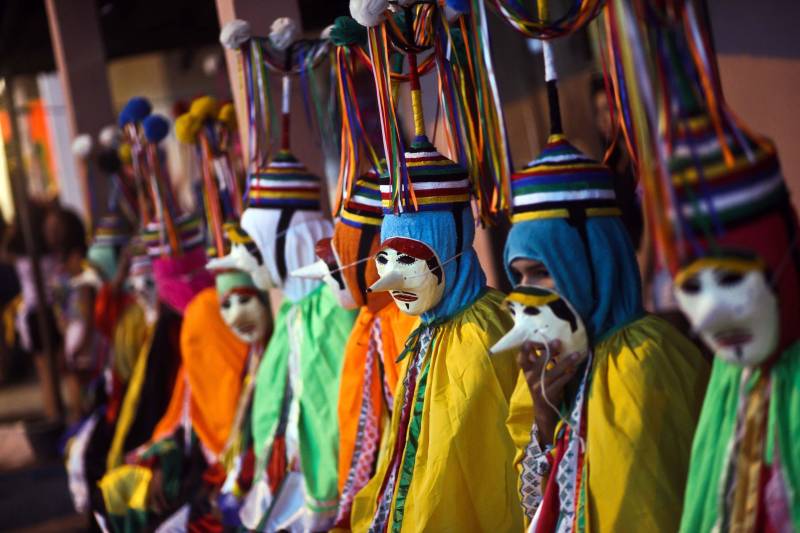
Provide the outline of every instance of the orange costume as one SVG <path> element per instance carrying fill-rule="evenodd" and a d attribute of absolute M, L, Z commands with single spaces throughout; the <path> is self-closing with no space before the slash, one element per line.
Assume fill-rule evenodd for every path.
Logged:
<path fill-rule="evenodd" d="M 332 244 L 343 283 L 360 311 L 346 345 L 339 393 L 338 416 L 340 434 L 339 447 L 339 506 L 336 527 L 345 530 L 349 529 L 350 511 L 354 496 L 372 477 L 377 462 L 382 434 L 391 417 L 394 392 L 398 379 L 397 359 L 417 318 L 400 312 L 388 293 L 369 293 L 366 289 L 378 279 L 376 267 L 372 257 L 379 251 L 381 214 L 377 175 L 369 172 L 357 180 L 350 197 L 344 202 L 340 220 L 336 223 Z"/>

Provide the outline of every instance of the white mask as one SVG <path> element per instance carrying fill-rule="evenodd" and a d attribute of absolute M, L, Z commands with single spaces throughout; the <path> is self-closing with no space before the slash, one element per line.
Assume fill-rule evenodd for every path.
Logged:
<path fill-rule="evenodd" d="M 299 268 L 291 272 L 291 276 L 309 279 L 318 279 L 327 284 L 335 296 L 340 306 L 349 310 L 357 309 L 358 307 L 353 298 L 345 279 L 341 274 L 341 267 L 338 254 L 333 246 L 331 238 L 320 239 L 316 246 L 316 251 L 320 259 L 314 263 Z"/>
<path fill-rule="evenodd" d="M 494 354 L 504 351 L 519 348 L 525 342 L 530 341 L 545 344 L 558 340 L 561 344 L 560 353 L 564 356 L 576 353 L 588 356 L 589 346 L 587 332 L 582 319 L 569 302 L 553 290 L 536 286 L 517 286 L 508 296 L 504 303 L 514 320 L 514 327 L 490 349 L 490 353 Z"/>
<path fill-rule="evenodd" d="M 238 243 L 233 243 L 229 254 L 220 258 L 213 258 L 207 263 L 206 268 L 210 270 L 222 270 L 229 269 L 240 270 L 248 273 L 257 287 L 262 291 L 266 291 L 277 286 L 271 276 L 267 267 L 260 254 L 257 247 L 253 244 L 250 246 Z"/>
<path fill-rule="evenodd" d="M 242 292 L 230 291 L 220 303 L 220 312 L 224 321 L 238 338 L 249 345 L 262 341 L 266 333 L 268 323 L 267 318 L 267 308 L 259 297 L 251 292 Z"/>
<path fill-rule="evenodd" d="M 388 246 L 376 254 L 376 263 L 379 280 L 368 289 L 372 292 L 389 291 L 400 311 L 413 316 L 418 316 L 435 307 L 442 298 L 445 286 L 444 273 L 439 259 L 430 247 L 419 241 L 406 238 L 394 238 L 390 240 L 394 247 Z M 396 249 L 401 244 L 401 250 Z"/>
<path fill-rule="evenodd" d="M 675 292 L 677 303 L 695 330 L 714 354 L 729 363 L 740 366 L 755 366 L 765 361 L 777 348 L 779 337 L 779 307 L 777 298 L 767 281 L 762 263 L 756 259 L 727 257 L 701 257 L 676 275 Z"/>

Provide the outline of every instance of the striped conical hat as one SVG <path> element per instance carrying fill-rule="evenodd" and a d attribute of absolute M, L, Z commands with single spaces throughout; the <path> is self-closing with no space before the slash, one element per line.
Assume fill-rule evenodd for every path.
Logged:
<path fill-rule="evenodd" d="M 756 142 L 741 132 L 736 136 L 729 130 L 722 135 L 723 145 L 708 116 L 702 114 L 686 120 L 673 141 L 668 165 L 676 195 L 676 203 L 688 223 L 695 228 L 708 227 L 712 219 L 724 227 L 741 224 L 773 210 L 786 201 L 788 194 L 774 145 L 765 140 Z M 726 162 L 725 149 L 732 159 Z"/>
<path fill-rule="evenodd" d="M 511 180 L 512 206 L 512 223 L 549 218 L 569 218 L 574 210 L 582 210 L 586 217 L 620 215 L 620 211 L 616 203 L 613 174 L 606 166 L 585 155 L 576 148 L 561 134 L 555 134 L 550 136 L 546 145 L 540 154 L 523 169 L 513 174 Z"/>
<path fill-rule="evenodd" d="M 195 215 L 187 213 L 174 218 L 179 250 L 173 250 L 168 240 L 164 236 L 164 226 L 162 222 L 152 222 L 146 225 L 141 236 L 148 253 L 153 258 L 178 255 L 188 252 L 202 246 L 205 241 L 201 219 Z"/>
<path fill-rule="evenodd" d="M 450 210 L 454 206 L 461 204 L 468 204 L 470 199 L 470 183 L 466 169 L 438 152 L 425 136 L 415 138 L 409 150 L 405 152 L 405 159 L 409 177 L 417 205 L 401 197 L 401 209 L 406 212 L 415 212 Z M 380 187 L 382 205 L 385 214 L 395 213 L 389 174 L 386 170 L 381 176 Z"/>
<path fill-rule="evenodd" d="M 247 208 L 277 209 L 319 210 L 321 189 L 320 178 L 312 173 L 287 150 L 280 150 L 263 170 L 251 174 L 249 180 Z"/>
<path fill-rule="evenodd" d="M 93 245 L 108 246 L 124 246 L 130 241 L 133 232 L 131 227 L 126 218 L 117 213 L 111 213 L 101 217 L 95 230 L 94 240 Z"/>
<path fill-rule="evenodd" d="M 379 182 L 379 176 L 375 169 L 371 169 L 357 179 L 348 198 L 343 203 L 339 219 L 345 224 L 358 228 L 365 226 L 380 226 L 383 215 Z"/>

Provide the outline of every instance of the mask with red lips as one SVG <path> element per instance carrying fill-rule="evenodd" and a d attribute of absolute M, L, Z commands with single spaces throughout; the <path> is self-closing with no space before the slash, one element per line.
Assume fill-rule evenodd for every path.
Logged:
<path fill-rule="evenodd" d="M 401 311 L 409 315 L 418 316 L 435 307 L 442 298 L 445 286 L 440 260 L 432 249 L 420 241 L 402 237 L 396 237 L 386 240 L 375 258 L 379 280 L 369 288 L 371 292 L 388 291 Z"/>

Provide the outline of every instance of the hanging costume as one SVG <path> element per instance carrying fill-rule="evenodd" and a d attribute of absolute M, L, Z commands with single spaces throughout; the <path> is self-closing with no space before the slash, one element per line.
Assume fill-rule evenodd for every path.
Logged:
<path fill-rule="evenodd" d="M 714 280 L 728 272 L 724 292 L 738 295 L 734 308 L 722 308 L 718 299 L 707 307 L 696 303 L 681 308 L 715 354 L 712 374 L 695 435 L 680 530 L 685 532 L 717 529 L 723 531 L 784 531 L 800 529 L 800 449 L 798 445 L 800 401 L 800 314 L 800 282 L 797 249 L 797 219 L 784 182 L 775 148 L 769 140 L 752 135 L 736 122 L 726 123 L 724 131 L 739 134 L 726 136 L 726 144 L 720 143 L 708 115 L 698 114 L 685 121 L 685 129 L 674 142 L 670 167 L 679 207 L 689 230 L 686 235 L 695 239 L 694 249 L 705 249 L 676 274 L 675 283 L 679 304 L 683 291 L 699 280 L 710 283 L 691 288 L 693 294 L 703 295 L 714 282 L 700 277 L 704 270 L 712 269 Z M 750 276 L 764 276 L 769 286 L 765 290 L 777 298 L 775 315 L 770 315 L 767 308 L 749 306 L 769 305 L 758 299 L 755 292 L 737 293 Z M 776 336 L 769 351 L 747 354 L 754 349 L 771 326 Z M 721 339 L 727 329 L 738 331 L 739 340 L 730 336 L 727 344 Z M 732 165 L 725 163 L 725 150 L 735 156 Z M 701 149 L 703 156 L 700 164 L 690 156 Z M 737 251 L 758 255 L 741 258 Z M 740 325 L 737 316 L 750 319 Z M 735 361 L 742 352 L 748 359 Z M 695 234 L 706 235 L 701 243 Z M 724 351 L 734 354 L 725 358 Z"/>
<path fill-rule="evenodd" d="M 379 279 L 372 287 L 372 291 L 389 291 L 401 311 L 421 317 L 416 329 L 411 333 L 399 358 L 399 382 L 396 390 L 389 437 L 385 441 L 375 475 L 355 497 L 351 515 L 352 531 L 520 531 L 524 525 L 516 487 L 515 447 L 506 425 L 509 401 L 520 374 L 511 351 L 489 357 L 489 350 L 511 326 L 511 319 L 501 311 L 502 294 L 488 288 L 472 244 L 475 224 L 469 194 L 476 187 L 465 168 L 439 153 L 426 137 L 416 54 L 436 44 L 432 22 L 438 19 L 437 5 L 415 3 L 402 9 L 402 24 L 384 14 L 351 4 L 353 18 L 368 26 L 368 40 L 378 96 L 387 167 L 380 184 L 384 218 L 381 229 L 381 250 L 375 258 Z M 391 69 L 387 63 L 390 46 L 407 54 L 415 137 L 408 150 L 404 149 L 389 82 Z"/>
<path fill-rule="evenodd" d="M 339 507 L 335 525 L 337 529 L 349 529 L 351 507 L 354 496 L 372 477 L 378 457 L 382 436 L 386 431 L 393 407 L 398 374 L 396 359 L 416 321 L 416 317 L 402 313 L 386 293 L 369 293 L 368 289 L 378 278 L 373 258 L 379 249 L 382 212 L 377 172 L 369 171 L 356 180 L 349 197 L 344 199 L 332 240 L 318 243 L 318 262 L 292 274 L 324 279 L 339 297 L 340 305 L 346 308 L 361 308 L 345 347 L 338 406 L 339 440 Z"/>
<path fill-rule="evenodd" d="M 284 474 L 268 475 L 265 469 L 275 450 L 285 449 L 283 461 L 289 471 L 300 470 L 304 480 L 306 507 L 314 528 L 334 519 L 336 506 L 338 435 L 335 408 L 337 402 L 343 349 L 355 314 L 340 307 L 329 289 L 320 282 L 289 277 L 288 272 L 312 262 L 316 241 L 331 234 L 331 226 L 319 210 L 319 178 L 312 175 L 288 152 L 280 152 L 263 172 L 251 175 L 248 206 L 242 217 L 241 225 L 257 245 L 271 279 L 283 290 L 284 300 L 276 316 L 274 330 L 258 372 L 253 402 L 252 425 L 254 444 L 257 456 L 256 488 L 268 496 L 251 517 L 242 519 L 245 525 L 254 528 L 265 518 L 264 501 L 269 501 Z M 257 501 L 260 497 L 251 491 L 252 498 Z"/>
<path fill-rule="evenodd" d="M 632 247 L 614 204 L 613 180 L 608 170 L 577 151 L 560 135 L 552 135 L 539 158 L 512 178 L 513 207 L 512 226 L 506 245 L 504 261 L 510 278 L 518 282 L 509 268 L 513 260 L 523 258 L 541 261 L 554 280 L 557 290 L 574 306 L 586 325 L 593 353 L 585 403 L 585 447 L 578 465 L 583 473 L 577 482 L 542 495 L 564 450 L 541 450 L 534 435 L 523 459 L 523 503 L 529 518 L 539 509 L 537 531 L 621 531 L 634 530 L 671 531 L 677 527 L 692 435 L 706 381 L 707 368 L 697 348 L 664 321 L 644 313 L 641 301 L 639 273 Z M 524 413 L 530 409 L 531 398 L 526 386 L 517 389 L 511 410 Z M 565 407 L 572 411 L 574 398 Z M 524 434 L 514 437 L 524 441 Z"/>

